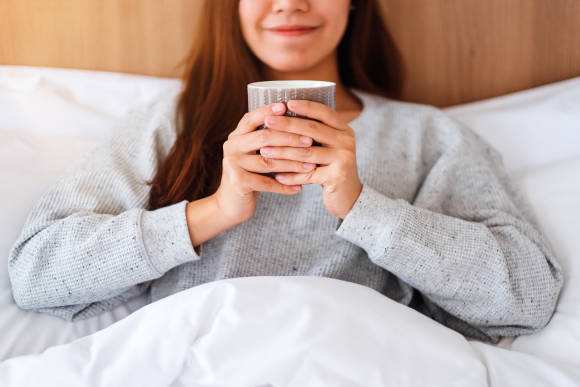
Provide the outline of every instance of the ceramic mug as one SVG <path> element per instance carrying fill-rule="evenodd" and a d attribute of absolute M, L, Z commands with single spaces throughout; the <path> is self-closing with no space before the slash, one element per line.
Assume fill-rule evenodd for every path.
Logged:
<path fill-rule="evenodd" d="M 248 99 L 248 110 L 251 111 L 257 108 L 274 103 L 280 102 L 286 104 L 290 100 L 308 100 L 321 103 L 335 109 L 335 90 L 336 84 L 332 82 L 309 80 L 285 80 L 283 81 L 264 81 L 251 83 L 247 85 Z M 310 119 L 310 118 L 298 115 L 291 111 L 287 108 L 284 115 L 289 116 Z M 320 146 L 320 143 L 313 141 L 313 146 Z M 257 129 L 267 128 L 263 123 Z M 276 174 L 264 174 L 272 177 Z"/>

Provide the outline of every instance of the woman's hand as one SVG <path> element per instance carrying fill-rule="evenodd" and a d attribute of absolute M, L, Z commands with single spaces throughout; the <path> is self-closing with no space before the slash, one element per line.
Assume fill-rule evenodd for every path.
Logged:
<path fill-rule="evenodd" d="M 310 137 L 324 146 L 301 147 L 275 146 L 261 147 L 260 152 L 263 156 L 278 160 L 292 160 L 322 165 L 308 172 L 281 173 L 276 175 L 276 179 L 280 182 L 287 185 L 308 184 L 321 184 L 324 204 L 327 210 L 333 215 L 343 219 L 351 209 L 359 196 L 362 189 L 362 184 L 359 179 L 356 158 L 356 146 L 354 130 L 340 119 L 335 111 L 324 104 L 303 100 L 288 101 L 288 108 L 294 113 L 321 121 L 321 122 L 295 117 L 281 116 L 270 116 L 266 118 L 266 124 L 271 130 Z"/>
<path fill-rule="evenodd" d="M 301 185 L 295 184 L 282 184 L 270 177 L 262 175 L 259 173 L 278 172 L 306 172 L 313 169 L 316 165 L 292 160 L 272 160 L 257 153 L 258 149 L 268 146 L 281 146 L 290 149 L 297 149 L 312 146 L 312 138 L 303 138 L 298 134 L 267 129 L 255 130 L 263 124 L 266 116 L 279 116 L 284 114 L 286 107 L 281 103 L 275 103 L 258 108 L 245 114 L 238 124 L 237 128 L 228 136 L 228 140 L 223 144 L 223 152 L 222 175 L 219 188 L 213 195 L 220 211 L 231 223 L 236 224 L 243 222 L 251 218 L 255 209 L 255 204 L 259 191 L 266 191 L 284 194 L 295 194 L 301 191 Z M 274 110 L 277 106 L 280 110 Z"/>

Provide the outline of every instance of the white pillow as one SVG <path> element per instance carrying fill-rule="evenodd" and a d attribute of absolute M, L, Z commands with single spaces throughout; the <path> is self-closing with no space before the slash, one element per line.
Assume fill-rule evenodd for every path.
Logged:
<path fill-rule="evenodd" d="M 19 133 L 32 132 L 88 138 L 103 138 L 113 124 L 130 110 L 157 98 L 163 93 L 181 89 L 181 80 L 109 72 L 21 66 L 0 66 L 0 130 L 15 131 Z"/>
<path fill-rule="evenodd" d="M 502 153 L 507 172 L 516 173 L 546 165 L 580 157 L 580 77 L 547 85 L 486 100 L 443 109 L 449 115 L 464 123 Z"/>

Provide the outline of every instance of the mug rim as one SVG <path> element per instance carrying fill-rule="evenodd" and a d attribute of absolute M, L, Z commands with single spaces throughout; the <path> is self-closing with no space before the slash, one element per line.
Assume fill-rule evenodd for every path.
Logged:
<path fill-rule="evenodd" d="M 269 88 L 299 88 L 303 89 L 312 88 L 317 88 L 335 86 L 336 83 L 327 81 L 305 80 L 276 80 L 272 81 L 263 81 L 255 82 L 248 84 L 248 88 L 258 88 L 262 89 Z"/>

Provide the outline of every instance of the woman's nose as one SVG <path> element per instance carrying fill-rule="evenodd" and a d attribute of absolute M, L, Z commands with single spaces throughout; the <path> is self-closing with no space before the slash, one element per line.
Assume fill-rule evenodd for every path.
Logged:
<path fill-rule="evenodd" d="M 272 9 L 274 13 L 283 13 L 304 12 L 308 11 L 309 7 L 309 0 L 273 0 L 273 4 Z"/>

